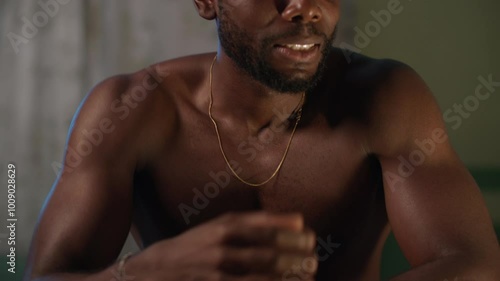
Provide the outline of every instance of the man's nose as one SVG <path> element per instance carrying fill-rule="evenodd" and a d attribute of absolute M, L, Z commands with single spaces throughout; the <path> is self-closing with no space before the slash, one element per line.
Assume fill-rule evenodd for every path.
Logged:
<path fill-rule="evenodd" d="M 284 1 L 284 8 L 281 14 L 284 19 L 288 21 L 293 22 L 312 23 L 320 21 L 322 17 L 322 13 L 321 9 L 318 5 L 316 0 L 288 0 Z"/>

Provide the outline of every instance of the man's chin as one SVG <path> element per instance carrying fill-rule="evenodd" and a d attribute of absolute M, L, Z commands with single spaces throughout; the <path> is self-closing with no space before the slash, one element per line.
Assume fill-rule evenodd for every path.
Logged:
<path fill-rule="evenodd" d="M 317 68 L 309 70 L 305 70 L 300 68 L 298 68 L 287 72 L 283 71 L 273 70 L 262 78 L 267 81 L 261 81 L 270 88 L 277 91 L 284 93 L 301 93 L 310 90 L 315 87 L 321 76 L 321 71 Z"/>
<path fill-rule="evenodd" d="M 315 86 L 321 75 L 320 64 L 316 65 L 308 64 L 281 65 L 269 60 L 260 60 L 253 64 L 245 64 L 243 60 L 236 59 L 237 65 L 254 79 L 264 86 L 274 91 L 282 93 L 301 93 L 309 90 Z"/>
<path fill-rule="evenodd" d="M 273 78 L 268 76 L 265 80 L 260 82 L 265 85 L 269 88 L 280 93 L 292 94 L 297 93 L 297 94 L 302 93 L 311 89 L 316 83 L 316 79 L 310 78 L 311 77 L 304 78 L 300 78 L 294 77 L 296 78 L 284 77 L 275 77 Z"/>

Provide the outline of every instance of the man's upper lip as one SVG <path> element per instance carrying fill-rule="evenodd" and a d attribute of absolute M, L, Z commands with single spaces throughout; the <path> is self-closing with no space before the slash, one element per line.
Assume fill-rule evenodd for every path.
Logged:
<path fill-rule="evenodd" d="M 303 37 L 299 38 L 290 38 L 282 40 L 281 40 L 274 45 L 277 46 L 282 46 L 294 44 L 305 45 L 313 44 L 318 45 L 322 43 L 322 40 L 319 38 L 308 37 L 306 38 Z"/>

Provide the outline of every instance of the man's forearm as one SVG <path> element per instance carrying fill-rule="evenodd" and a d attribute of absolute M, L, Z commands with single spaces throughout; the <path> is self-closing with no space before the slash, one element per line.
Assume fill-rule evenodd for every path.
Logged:
<path fill-rule="evenodd" d="M 119 261 L 111 266 L 101 271 L 90 273 L 59 273 L 53 274 L 32 278 L 26 277 L 25 275 L 24 281 L 129 281 L 135 279 L 134 276 L 130 276 L 125 273 L 124 269 L 120 270 L 119 267 Z"/>
<path fill-rule="evenodd" d="M 112 279 L 110 278 L 104 279 L 101 273 L 91 274 L 79 274 L 65 273 L 61 273 L 59 274 L 55 274 L 36 278 L 32 279 L 25 279 L 25 281 L 85 281 L 93 279 L 93 280 L 100 281 L 109 281 Z M 102 277 L 99 279 L 98 275 Z"/>
<path fill-rule="evenodd" d="M 493 281 L 500 280 L 500 254 L 496 255 L 493 255 L 487 258 L 475 258 L 462 255 L 455 255 L 442 258 L 419 266 L 390 280 L 391 281 L 476 281 Z"/>

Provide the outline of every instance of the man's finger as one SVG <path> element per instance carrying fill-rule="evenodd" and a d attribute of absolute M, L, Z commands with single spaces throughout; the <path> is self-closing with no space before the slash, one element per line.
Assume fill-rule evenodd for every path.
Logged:
<path fill-rule="evenodd" d="M 273 249 L 263 248 L 226 248 L 219 265 L 219 269 L 228 274 L 241 276 L 259 274 L 273 276 L 283 276 L 283 274 L 290 274 L 302 276 L 304 281 L 316 273 L 318 264 L 317 259 L 312 255 L 291 254 L 287 252 L 280 252 Z"/>
<path fill-rule="evenodd" d="M 228 214 L 223 217 L 223 221 L 227 223 L 233 223 L 244 226 L 263 227 L 270 227 L 288 229 L 294 231 L 302 231 L 304 228 L 304 222 L 303 217 L 300 213 L 284 214 L 275 214 L 263 211 L 261 212 L 246 213 L 236 214 Z"/>
<path fill-rule="evenodd" d="M 312 253 L 314 248 L 316 239 L 315 235 L 312 231 L 300 232 L 271 228 L 240 226 L 234 225 L 227 233 L 224 242 L 227 245 L 238 247 L 269 247 L 284 251 L 303 253 Z"/>
<path fill-rule="evenodd" d="M 315 256 L 310 256 L 287 254 L 279 255 L 275 264 L 275 274 L 287 274 L 302 275 L 306 279 L 310 277 L 315 275 L 318 267 L 318 262 Z"/>
<path fill-rule="evenodd" d="M 299 232 L 294 232 L 283 230 L 278 232 L 276 238 L 276 247 L 283 250 L 294 252 L 302 252 L 307 253 L 313 251 L 315 245 L 316 237 L 313 231 Z"/>

